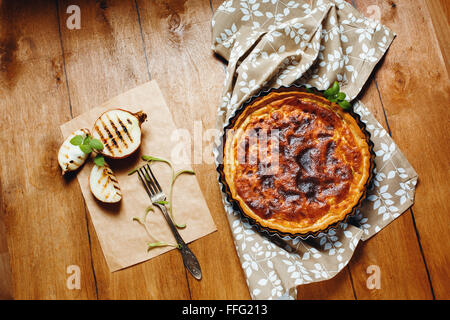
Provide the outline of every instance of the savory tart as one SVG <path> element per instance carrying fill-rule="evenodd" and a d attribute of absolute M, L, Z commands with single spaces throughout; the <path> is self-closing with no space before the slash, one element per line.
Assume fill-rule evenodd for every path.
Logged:
<path fill-rule="evenodd" d="M 243 214 L 260 226 L 286 234 L 299 235 L 321 231 L 345 219 L 359 204 L 365 193 L 372 169 L 371 149 L 367 137 L 351 114 L 318 94 L 290 90 L 283 92 L 272 92 L 251 102 L 237 115 L 226 129 L 223 160 L 223 175 L 231 197 L 239 206 Z"/>

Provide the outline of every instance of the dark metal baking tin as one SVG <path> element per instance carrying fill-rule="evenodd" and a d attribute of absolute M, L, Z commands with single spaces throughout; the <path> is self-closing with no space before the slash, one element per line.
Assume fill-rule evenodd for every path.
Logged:
<path fill-rule="evenodd" d="M 325 233 L 332 229 L 336 229 L 340 223 L 347 222 L 348 219 L 355 214 L 356 210 L 360 207 L 362 202 L 366 197 L 367 191 L 372 181 L 375 164 L 374 160 L 375 154 L 373 150 L 374 146 L 369 132 L 367 131 L 365 123 L 361 120 L 360 116 L 356 113 L 352 109 L 348 111 L 357 122 L 362 131 L 365 135 L 368 143 L 371 156 L 370 174 L 366 184 L 365 191 L 351 211 L 345 215 L 343 219 L 330 225 L 323 229 L 313 232 L 291 234 L 283 232 L 270 228 L 262 226 L 255 220 L 244 213 L 238 201 L 233 199 L 223 171 L 223 157 L 226 135 L 226 131 L 234 126 L 237 119 L 242 112 L 257 99 L 264 97 L 273 92 L 286 92 L 290 91 L 295 92 L 308 92 L 323 96 L 323 91 L 313 87 L 307 87 L 303 85 L 293 85 L 289 86 L 284 86 L 261 91 L 257 94 L 251 97 L 240 106 L 229 119 L 227 124 L 224 128 L 223 134 L 221 138 L 220 143 L 217 148 L 218 154 L 216 161 L 218 164 L 216 169 L 219 175 L 218 179 L 221 185 L 221 189 L 226 195 L 229 202 L 232 206 L 234 210 L 240 213 L 242 219 L 263 235 L 268 237 L 277 242 L 281 238 L 286 239 L 288 238 L 293 239 L 298 237 L 303 240 L 310 238 L 317 238 L 320 233 Z"/>

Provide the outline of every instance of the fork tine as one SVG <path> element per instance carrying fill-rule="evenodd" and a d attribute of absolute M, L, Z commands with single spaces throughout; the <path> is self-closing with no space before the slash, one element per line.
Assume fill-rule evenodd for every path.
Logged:
<path fill-rule="evenodd" d="M 138 173 L 139 178 L 144 185 L 145 189 L 149 196 L 150 197 L 155 193 L 149 184 L 146 178 L 145 179 L 145 174 L 139 168 Z"/>
<path fill-rule="evenodd" d="M 143 173 L 145 171 L 144 177 L 147 177 L 147 182 L 151 188 L 153 194 L 158 194 L 156 193 L 162 192 L 162 190 L 158 188 L 156 184 L 157 182 L 153 175 L 151 177 L 145 165 L 142 169 Z"/>
<path fill-rule="evenodd" d="M 153 180 L 157 187 L 160 193 L 161 191 L 162 193 L 162 189 L 157 180 L 153 174 L 153 173 L 150 166 L 149 165 L 148 163 L 145 167 L 146 170 L 148 166 L 148 168 L 150 173 L 152 178 L 153 178 Z"/>
<path fill-rule="evenodd" d="M 156 184 L 154 180 L 156 180 L 152 176 L 147 168 L 147 165 L 143 167 L 143 169 L 146 173 L 147 177 L 148 176 L 150 183 L 151 181 L 152 186 L 155 190 L 155 193 L 159 193 L 160 191 Z"/>
<path fill-rule="evenodd" d="M 151 194 L 151 192 L 147 185 L 145 181 L 145 177 L 143 177 L 141 172 L 139 168 L 137 171 L 139 179 L 143 184 L 145 189 L 150 196 Z"/>

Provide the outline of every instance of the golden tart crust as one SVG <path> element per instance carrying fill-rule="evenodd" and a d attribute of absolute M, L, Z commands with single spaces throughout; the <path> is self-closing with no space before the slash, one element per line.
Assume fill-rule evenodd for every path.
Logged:
<path fill-rule="evenodd" d="M 366 135 L 362 131 L 353 117 L 337 105 L 318 95 L 312 93 L 295 91 L 272 92 L 248 105 L 235 121 L 231 130 L 227 130 L 224 148 L 223 173 L 233 199 L 238 202 L 244 214 L 263 227 L 290 234 L 304 234 L 324 230 L 329 226 L 343 220 L 358 204 L 365 193 L 366 186 L 371 174 L 371 154 Z"/>

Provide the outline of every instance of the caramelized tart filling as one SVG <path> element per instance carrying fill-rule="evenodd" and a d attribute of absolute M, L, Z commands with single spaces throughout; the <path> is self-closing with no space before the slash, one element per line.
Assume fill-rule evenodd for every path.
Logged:
<path fill-rule="evenodd" d="M 258 110 L 248 115 L 242 133 L 236 141 L 236 155 L 234 185 L 237 193 L 253 212 L 262 219 L 272 219 L 305 225 L 312 224 L 325 215 L 332 209 L 336 209 L 343 200 L 347 198 L 352 187 L 359 184 L 363 173 L 363 155 L 351 131 L 338 113 L 315 102 L 292 97 L 288 99 L 273 102 L 262 111 Z"/>

